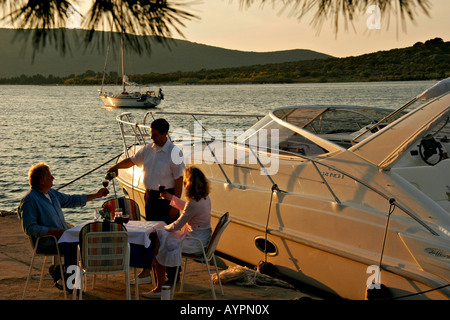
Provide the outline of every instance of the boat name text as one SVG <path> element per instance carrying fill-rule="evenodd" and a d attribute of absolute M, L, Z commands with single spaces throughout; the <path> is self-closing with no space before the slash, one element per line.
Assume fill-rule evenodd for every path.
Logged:
<path fill-rule="evenodd" d="M 450 255 L 447 253 L 439 249 L 433 248 L 426 248 L 425 251 L 427 253 L 434 256 L 439 258 L 450 259 Z"/>
<path fill-rule="evenodd" d="M 327 177 L 339 179 L 344 179 L 345 175 L 337 172 L 334 170 L 330 168 L 327 169 L 330 171 L 322 171 L 321 174 L 323 177 Z"/>

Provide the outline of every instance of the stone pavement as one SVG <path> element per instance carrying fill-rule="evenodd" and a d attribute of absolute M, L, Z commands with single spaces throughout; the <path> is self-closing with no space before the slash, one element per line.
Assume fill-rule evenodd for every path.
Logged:
<path fill-rule="evenodd" d="M 0 300 L 21 300 L 31 259 L 32 250 L 28 239 L 22 231 L 17 216 L 4 213 L 0 218 Z M 220 294 L 220 288 L 216 286 L 217 300 L 295 300 L 303 298 L 319 299 L 293 288 L 285 288 L 277 286 L 242 286 L 231 283 L 223 284 L 225 296 Z M 188 266 L 188 272 L 186 276 L 184 292 L 175 294 L 175 300 L 212 300 L 211 290 L 206 269 L 202 272 L 202 267 L 200 263 L 190 262 Z M 125 283 L 123 274 L 107 276 L 98 276 L 94 288 L 90 287 L 93 282 L 89 281 L 87 291 L 83 295 L 83 300 L 125 300 Z M 26 298 L 28 300 L 64 300 L 63 292 L 53 286 L 53 282 L 48 273 L 49 262 L 44 273 L 45 277 L 40 291 L 37 291 L 43 258 L 39 256 L 35 261 L 31 280 Z M 152 284 L 139 285 L 140 293 L 151 290 Z M 222 271 L 232 264 L 226 261 L 220 260 L 219 267 Z M 131 285 L 131 298 L 135 300 L 135 286 Z M 148 300 L 140 295 L 140 301 Z M 133 278 L 134 272 L 132 267 L 130 273 Z M 69 294 L 68 299 L 73 298 Z"/>

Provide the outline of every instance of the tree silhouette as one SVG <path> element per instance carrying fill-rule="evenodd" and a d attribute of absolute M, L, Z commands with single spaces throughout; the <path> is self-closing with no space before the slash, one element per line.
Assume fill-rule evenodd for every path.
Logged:
<path fill-rule="evenodd" d="M 82 27 L 90 31 L 84 40 L 86 44 L 92 42 L 97 30 L 112 30 L 124 35 L 126 46 L 140 53 L 145 49 L 150 52 L 152 39 L 164 43 L 176 32 L 183 37 L 181 29 L 185 21 L 200 18 L 188 10 L 190 5 L 195 5 L 196 1 L 183 2 L 176 0 L 94 0 L 86 16 L 82 17 Z M 337 34 L 339 22 L 343 19 L 346 26 L 351 23 L 356 15 L 364 14 L 369 6 L 377 5 L 383 15 L 389 16 L 392 12 L 403 21 L 407 19 L 414 21 L 418 14 L 427 14 L 431 5 L 429 0 L 237 0 L 241 8 L 247 8 L 257 3 L 264 5 L 270 2 L 274 7 L 280 6 L 282 11 L 287 11 L 301 20 L 309 11 L 314 13 L 313 24 L 317 31 L 321 29 L 324 21 L 332 21 Z M 78 0 L 0 0 L 1 21 L 9 20 L 16 28 L 33 29 L 32 43 L 34 51 L 42 49 L 49 42 L 59 49 L 64 54 L 67 49 L 68 41 L 65 36 L 65 28 L 69 17 Z"/>
<path fill-rule="evenodd" d="M 93 40 L 97 30 L 111 30 L 123 34 L 126 46 L 140 53 L 145 49 L 150 50 L 152 40 L 164 42 L 176 32 L 183 37 L 181 28 L 186 20 L 199 18 L 186 10 L 189 4 L 177 1 L 155 0 L 94 0 L 86 16 L 81 16 L 81 27 L 90 31 L 84 41 L 87 45 Z M 19 29 L 33 29 L 32 38 L 33 54 L 46 46 L 49 41 L 65 55 L 69 42 L 66 38 L 66 27 L 69 18 L 77 6 L 77 0 L 0 0 L 1 21 L 8 21 L 18 30 L 18 34 L 22 40 L 27 41 L 27 36 Z M 104 39 L 96 39 L 104 43 Z"/>
<path fill-rule="evenodd" d="M 346 28 L 354 21 L 355 17 L 365 15 L 369 6 L 377 6 L 380 10 L 381 15 L 389 18 L 391 14 L 397 17 L 403 22 L 407 19 L 414 21 L 419 14 L 423 14 L 428 15 L 431 4 L 430 0 L 239 0 L 240 6 L 244 9 L 252 6 L 256 3 L 263 5 L 271 3 L 273 7 L 280 6 L 282 12 L 289 11 L 289 15 L 294 16 L 299 20 L 303 19 L 305 15 L 312 12 L 313 16 L 312 24 L 318 32 L 322 28 L 325 21 L 330 21 L 337 34 L 339 27 L 339 23 L 342 19 Z"/>

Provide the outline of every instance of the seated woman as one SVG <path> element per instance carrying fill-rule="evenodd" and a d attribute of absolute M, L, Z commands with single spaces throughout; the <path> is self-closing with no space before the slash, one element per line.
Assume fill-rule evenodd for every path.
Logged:
<path fill-rule="evenodd" d="M 182 262 L 181 249 L 181 240 L 187 236 L 195 237 L 202 241 L 203 247 L 207 246 L 211 237 L 211 202 L 209 196 L 209 182 L 201 170 L 193 166 L 185 168 L 183 182 L 185 188 L 186 198 L 186 202 L 166 192 L 160 195 L 166 199 L 171 200 L 170 204 L 183 211 L 177 220 L 161 229 L 156 230 L 159 243 L 158 252 L 155 257 L 155 269 L 157 281 L 157 286 L 151 291 L 142 294 L 148 298 L 160 298 L 161 287 L 165 284 L 165 275 L 166 267 L 170 267 L 181 266 Z M 201 252 L 202 248 L 198 241 L 186 239 L 183 243 L 183 253 L 188 253 L 192 254 Z M 184 231 L 180 230 L 186 225 Z"/>

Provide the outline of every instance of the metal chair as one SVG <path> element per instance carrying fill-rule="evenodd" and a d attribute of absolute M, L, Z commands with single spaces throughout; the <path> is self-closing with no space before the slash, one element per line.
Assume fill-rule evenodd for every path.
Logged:
<path fill-rule="evenodd" d="M 34 264 L 35 257 L 39 255 L 44 256 L 44 260 L 41 272 L 40 279 L 38 287 L 38 291 L 40 291 L 41 286 L 48 257 L 53 257 L 53 261 L 57 256 L 59 263 L 59 267 L 61 275 L 61 280 L 64 279 L 64 274 L 61 257 L 57 240 L 56 236 L 50 235 L 46 235 L 38 237 L 34 246 L 33 251 L 32 257 L 26 282 L 24 290 L 22 299 L 25 299 L 26 294 L 31 276 L 32 269 Z M 56 249 L 56 253 L 51 253 L 39 252 L 38 247 L 40 240 L 45 238 L 54 239 Z M 62 281 L 63 285 L 64 297 L 67 298 L 66 289 L 66 285 L 64 280 Z"/>
<path fill-rule="evenodd" d="M 141 219 L 139 206 L 138 205 L 134 200 L 123 197 L 120 197 L 116 199 L 111 199 L 107 201 L 105 201 L 103 205 L 107 203 L 111 205 L 113 209 L 112 217 L 110 218 L 114 219 L 114 214 L 116 207 L 121 208 L 124 215 L 127 214 L 130 216 L 130 220 L 139 220 Z"/>
<path fill-rule="evenodd" d="M 112 199 L 105 201 L 103 205 L 107 203 L 112 206 L 112 219 L 114 219 L 114 214 L 116 207 L 121 208 L 124 215 L 129 214 L 129 220 L 141 220 L 139 205 L 132 199 L 124 197 L 120 197 L 116 199 Z M 134 268 L 135 281 L 134 281 L 136 293 L 136 300 L 140 299 L 139 298 L 139 284 L 137 280 L 138 278 L 137 272 L 137 268 Z M 155 278 L 153 272 L 151 272 L 152 283 L 155 283 Z"/>
<path fill-rule="evenodd" d="M 221 283 L 218 269 L 215 257 L 215 251 L 218 244 L 221 236 L 224 231 L 228 225 L 232 221 L 229 218 L 229 214 L 227 211 L 219 220 L 213 232 L 209 243 L 206 249 L 202 247 L 202 254 L 192 254 L 182 253 L 182 258 L 184 258 L 184 270 L 181 281 L 180 292 L 183 292 L 184 283 L 184 279 L 187 272 L 187 264 L 188 258 L 199 262 L 205 263 L 207 272 L 208 272 L 212 293 L 214 300 L 216 300 L 216 295 L 213 282 L 211 275 L 209 264 L 211 260 L 213 261 L 222 295 L 224 295 L 223 287 Z M 175 288 L 177 281 L 179 266 L 177 266 L 177 272 L 175 273 L 175 277 L 173 285 L 172 295 L 172 299 L 174 298 Z M 195 240 L 202 244 L 201 240 L 196 238 L 187 236 L 181 242 L 181 253 L 183 250 L 183 242 L 188 239 Z"/>
<path fill-rule="evenodd" d="M 121 224 L 111 223 L 95 222 L 85 225 L 80 232 L 80 239 L 77 252 L 77 264 L 79 268 L 79 273 L 76 278 L 75 288 L 79 289 L 79 299 L 82 300 L 83 284 L 83 276 L 86 274 L 100 274 L 125 273 L 126 289 L 126 297 L 129 301 L 131 298 L 130 291 L 129 272 L 130 246 L 129 248 L 128 235 L 125 228 Z M 76 299 L 76 290 L 73 290 L 73 299 Z"/>

